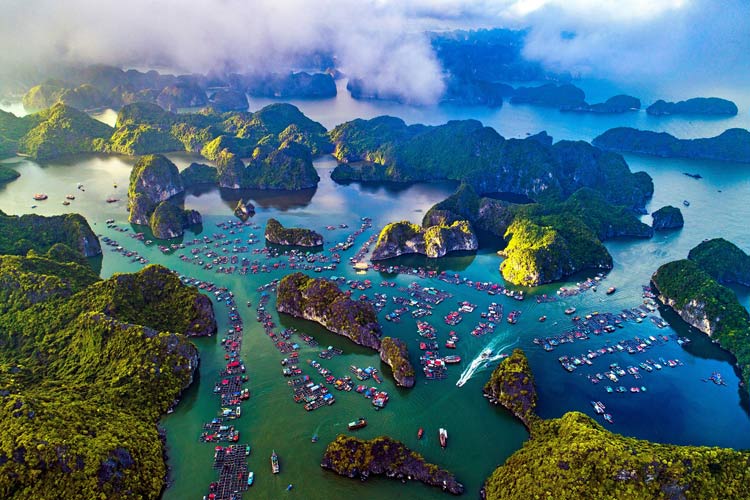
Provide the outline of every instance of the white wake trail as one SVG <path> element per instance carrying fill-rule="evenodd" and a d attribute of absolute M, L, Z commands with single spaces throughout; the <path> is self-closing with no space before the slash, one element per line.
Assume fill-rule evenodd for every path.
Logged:
<path fill-rule="evenodd" d="M 488 343 L 476 357 L 472 361 L 466 369 L 462 373 L 459 379 L 456 383 L 456 387 L 462 387 L 480 368 L 489 363 L 501 359 L 503 351 L 519 343 L 520 338 L 518 338 L 514 341 L 495 350 L 495 345 L 499 343 L 501 339 L 496 339 Z"/>

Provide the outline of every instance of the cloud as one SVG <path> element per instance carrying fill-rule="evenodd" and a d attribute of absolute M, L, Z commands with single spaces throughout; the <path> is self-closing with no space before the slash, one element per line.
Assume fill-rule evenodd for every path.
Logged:
<path fill-rule="evenodd" d="M 124 2 L 117 0 L 9 0 L 0 10 L 0 67 L 4 72 L 48 67 L 52 64 L 101 63 L 132 67 L 165 67 L 181 72 L 202 72 L 230 69 L 234 71 L 285 71 L 298 66 L 299 56 L 319 52 L 336 54 L 338 67 L 351 76 L 364 78 L 377 91 L 397 95 L 416 103 L 434 102 L 442 92 L 441 69 L 422 31 L 412 31 L 409 17 L 390 3 L 373 0 L 253 0 L 131 0 Z"/>

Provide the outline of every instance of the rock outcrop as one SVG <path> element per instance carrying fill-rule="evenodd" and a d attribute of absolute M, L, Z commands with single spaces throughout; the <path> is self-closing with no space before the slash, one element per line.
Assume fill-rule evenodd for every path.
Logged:
<path fill-rule="evenodd" d="M 560 110 L 566 112 L 593 113 L 602 114 L 617 114 L 632 111 L 637 111 L 641 109 L 641 103 L 639 99 L 628 95 L 617 95 L 608 99 L 603 103 L 589 104 L 584 102 L 578 105 L 572 105 L 562 106 Z"/>
<path fill-rule="evenodd" d="M 672 206 L 664 206 L 651 214 L 653 221 L 652 226 L 655 231 L 660 231 L 678 229 L 682 228 L 684 225 L 684 220 L 681 212 L 679 208 Z"/>
<path fill-rule="evenodd" d="M 731 101 L 720 98 L 712 97 L 710 98 L 693 98 L 685 101 L 673 102 L 667 102 L 663 100 L 658 100 L 646 109 L 647 114 L 658 116 L 669 115 L 700 115 L 733 116 L 739 112 L 736 104 Z"/>
<path fill-rule="evenodd" d="M 725 284 L 736 283 L 750 288 L 750 256 L 734 244 L 722 238 L 716 238 L 710 240 L 706 240 L 689 251 L 688 259 L 696 263 L 703 270 L 720 283 Z"/>
<path fill-rule="evenodd" d="M 750 134 L 748 130 L 736 128 L 727 130 L 716 137 L 692 139 L 679 139 L 665 132 L 660 133 L 635 129 L 626 127 L 618 127 L 605 132 L 591 141 L 594 145 L 604 150 L 633 153 L 668 158 L 679 158 L 702 159 L 731 162 L 750 163 Z"/>
<path fill-rule="evenodd" d="M 470 224 L 464 220 L 453 222 L 449 225 L 437 225 L 424 228 L 406 221 L 391 223 L 384 227 L 379 236 L 375 247 L 372 252 L 371 261 L 384 260 L 406 254 L 421 254 L 431 258 L 444 257 L 448 252 L 457 251 L 475 251 L 478 247 L 478 240 Z"/>
<path fill-rule="evenodd" d="M 376 312 L 371 304 L 352 300 L 331 281 L 324 279 L 315 279 L 298 272 L 285 276 L 279 283 L 277 289 L 276 308 L 278 312 L 316 322 L 331 331 L 348 338 L 355 343 L 379 351 L 381 344 L 381 328 L 378 322 Z"/>
<path fill-rule="evenodd" d="M 535 413 L 537 401 L 537 395 L 533 376 L 524 352 L 520 349 L 515 349 L 511 356 L 503 360 L 493 372 L 490 378 L 483 388 L 483 394 L 492 404 L 500 404 L 513 413 L 530 430 L 538 418 Z"/>
<path fill-rule="evenodd" d="M 237 204 L 234 210 L 234 215 L 244 222 L 255 214 L 255 208 L 253 204 L 249 200 L 245 201 L 241 198 L 237 203 Z"/>
<path fill-rule="evenodd" d="M 388 437 L 383 436 L 367 441 L 344 435 L 340 435 L 328 445 L 321 461 L 321 467 L 346 477 L 366 480 L 372 475 L 379 475 L 403 481 L 416 480 L 430 486 L 435 486 L 455 495 L 464 493 L 464 487 L 451 473 L 425 461 L 422 456 L 412 451 L 403 444 Z"/>
<path fill-rule="evenodd" d="M 156 238 L 165 239 L 181 237 L 184 233 L 184 229 L 202 223 L 201 215 L 195 210 L 184 210 L 183 201 L 180 196 L 184 191 L 183 179 L 174 163 L 161 155 L 148 155 L 140 158 L 131 172 L 129 188 L 129 221 L 135 224 L 148 225 Z M 200 165 L 192 168 L 190 175 L 199 174 Z M 188 175 L 189 180 L 193 179 Z"/>
<path fill-rule="evenodd" d="M 381 342 L 380 353 L 380 359 L 391 367 L 395 381 L 398 386 L 409 388 L 413 387 L 415 382 L 415 371 L 409 359 L 408 347 L 402 340 L 390 337 L 384 337 Z"/>
<path fill-rule="evenodd" d="M 313 230 L 302 228 L 285 228 L 277 219 L 271 218 L 267 222 L 265 232 L 265 239 L 269 242 L 275 244 L 289 246 L 300 246 L 311 247 L 323 245 L 323 236 Z"/>

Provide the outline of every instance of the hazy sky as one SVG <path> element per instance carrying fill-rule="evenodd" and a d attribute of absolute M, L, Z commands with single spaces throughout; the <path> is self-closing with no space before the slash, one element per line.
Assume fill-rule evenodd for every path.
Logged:
<path fill-rule="evenodd" d="M 428 29 L 492 27 L 531 28 L 524 54 L 553 70 L 566 70 L 578 75 L 640 81 L 665 78 L 743 80 L 750 77 L 750 0 L 402 0 L 61 0 L 1 0 L 0 11 L 0 67 L 5 72 L 26 67 L 42 67 L 51 62 L 103 63 L 127 66 L 166 65 L 180 71 L 204 72 L 227 67 L 228 61 L 239 69 L 286 70 L 293 55 L 314 50 L 333 50 L 342 70 L 350 75 L 367 78 L 381 90 L 395 92 L 415 102 L 433 102 L 442 90 L 442 70 L 421 31 Z"/>

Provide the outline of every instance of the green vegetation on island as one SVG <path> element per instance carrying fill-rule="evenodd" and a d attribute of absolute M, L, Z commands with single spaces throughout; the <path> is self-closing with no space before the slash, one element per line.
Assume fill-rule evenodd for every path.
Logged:
<path fill-rule="evenodd" d="M 20 173 L 13 169 L 0 164 L 0 185 L 10 182 L 20 177 Z"/>
<path fill-rule="evenodd" d="M 201 224 L 202 219 L 199 213 L 193 210 L 185 210 L 183 206 L 184 201 L 180 196 L 184 191 L 183 179 L 174 163 L 162 155 L 147 155 L 140 158 L 131 172 L 128 194 L 129 200 L 129 220 L 132 224 L 148 225 L 155 237 L 161 239 L 177 238 L 183 235 L 185 228 Z"/>
<path fill-rule="evenodd" d="M 524 139 L 505 139 L 492 129 L 475 120 L 452 121 L 440 126 L 408 125 L 398 118 L 383 116 L 367 120 L 358 119 L 336 126 L 329 134 L 335 146 L 333 155 L 342 163 L 331 174 L 336 182 L 359 181 L 391 181 L 398 182 L 455 180 L 467 183 L 479 194 L 512 193 L 526 196 L 536 201 L 563 200 L 582 187 L 587 187 L 601 192 L 609 203 L 641 211 L 653 192 L 653 183 L 646 173 L 632 173 L 621 155 L 604 152 L 583 141 L 560 141 L 553 145 L 551 136 L 540 134 Z"/>
<path fill-rule="evenodd" d="M 722 238 L 717 238 L 704 241 L 689 251 L 688 259 L 695 262 L 700 268 L 722 284 L 736 283 L 746 286 L 750 286 L 750 256 L 734 244 Z"/>
<path fill-rule="evenodd" d="M 382 339 L 380 351 L 380 359 L 391 367 L 395 381 L 398 386 L 410 388 L 414 386 L 415 380 L 415 371 L 409 359 L 409 354 L 407 345 L 402 340 L 386 336 Z"/>
<path fill-rule="evenodd" d="M 632 210 L 608 203 L 602 193 L 588 188 L 579 189 L 564 201 L 550 201 L 539 203 L 518 204 L 487 197 L 481 197 L 468 185 L 462 184 L 452 196 L 432 207 L 425 215 L 423 224 L 449 224 L 456 220 L 467 219 L 479 229 L 504 239 L 507 245 L 501 252 L 507 258 L 501 265 L 502 276 L 512 283 L 533 286 L 557 280 L 586 269 L 611 269 L 612 258 L 600 241 L 620 237 L 650 238 L 653 233 L 652 229 L 638 220 Z"/>
<path fill-rule="evenodd" d="M 490 402 L 502 405 L 513 413 L 530 430 L 538 419 L 535 413 L 537 401 L 537 395 L 533 376 L 524 352 L 520 349 L 514 349 L 513 353 L 496 367 L 484 387 L 483 392 Z"/>
<path fill-rule="evenodd" d="M 464 493 L 464 487 L 449 471 L 441 469 L 436 465 L 429 463 L 419 454 L 409 449 L 402 443 L 384 435 L 370 440 L 363 440 L 341 434 L 327 446 L 321 462 L 321 467 L 350 478 L 359 478 L 364 481 L 372 475 L 382 475 L 403 481 L 410 479 L 418 480 L 429 486 L 436 486 L 455 495 Z"/>
<path fill-rule="evenodd" d="M 105 124 L 76 109 L 61 103 L 57 103 L 53 106 L 36 114 L 33 120 L 37 122 L 17 143 L 18 153 L 36 160 L 49 160 L 76 154 L 101 151 L 104 143 L 112 136 L 113 129 Z"/>
<path fill-rule="evenodd" d="M 286 228 L 277 219 L 271 218 L 267 222 L 265 230 L 265 239 L 269 242 L 280 245 L 291 246 L 304 246 L 308 247 L 321 246 L 323 243 L 323 236 L 313 230 L 302 228 Z"/>
<path fill-rule="evenodd" d="M 0 497 L 11 499 L 40 498 L 158 498 L 165 484 L 166 471 L 163 442 L 154 422 L 192 381 L 198 361 L 198 352 L 182 333 L 202 335 L 217 331 L 210 299 L 183 285 L 175 274 L 161 266 L 150 266 L 134 275 L 117 275 L 101 281 L 85 263 L 52 260 L 64 255 L 78 256 L 58 243 L 45 256 L 31 251 L 28 256 L 0 256 L 0 292 L 3 298 L 0 314 L 0 421 L 5 431 L 0 439 Z"/>
<path fill-rule="evenodd" d="M 98 239 L 92 230 L 85 218 L 78 214 L 68 214 L 48 217 L 32 214 L 27 214 L 20 216 L 11 216 L 0 211 L 0 254 L 25 255 L 32 249 L 39 254 L 47 253 L 56 243 L 63 243 L 83 257 L 91 257 L 101 254 L 101 247 Z"/>
<path fill-rule="evenodd" d="M 692 98 L 685 101 L 673 102 L 667 102 L 663 100 L 658 100 L 647 108 L 646 112 L 651 115 L 661 116 L 664 115 L 706 115 L 733 116 L 738 113 L 738 109 L 735 103 L 725 99 L 713 97 L 709 98 Z"/>
<path fill-rule="evenodd" d="M 425 255 L 430 258 L 438 258 L 454 251 L 472 251 L 478 248 L 477 238 L 469 222 L 465 220 L 457 220 L 450 223 L 421 227 L 408 221 L 403 221 L 387 224 L 380 233 L 372 253 L 371 260 L 384 260 L 402 255 L 415 253 Z"/>
<path fill-rule="evenodd" d="M 217 182 L 217 172 L 216 168 L 209 165 L 193 163 L 179 173 L 184 187 L 187 188 L 202 185 L 215 185 Z"/>
<path fill-rule="evenodd" d="M 684 259 L 670 262 L 659 267 L 652 277 L 652 281 L 658 292 L 659 300 L 673 309 L 687 323 L 708 335 L 722 347 L 734 355 L 746 386 L 750 380 L 750 316 L 745 308 L 741 305 L 733 291 L 720 284 L 697 263 L 692 260 Z"/>
<path fill-rule="evenodd" d="M 69 87 L 65 82 L 55 81 L 49 81 L 43 84 L 37 85 L 29 89 L 23 97 L 22 102 L 24 109 L 30 112 L 34 112 L 46 109 L 60 103 L 82 110 L 86 110 L 98 108 L 104 106 L 106 102 L 105 96 L 96 88 L 89 84 L 84 84 L 74 87 Z"/>
<path fill-rule="evenodd" d="M 744 498 L 749 495 L 750 457 L 748 453 L 714 447 L 681 446 L 662 444 L 626 437 L 607 431 L 589 417 L 579 412 L 570 412 L 557 419 L 541 419 L 534 412 L 537 398 L 531 371 L 523 351 L 517 349 L 496 368 L 484 388 L 485 395 L 491 402 L 501 404 L 517 416 L 528 428 L 531 438 L 488 477 L 482 490 L 484 500 L 524 500 L 530 498 L 553 498 L 563 500 L 586 498 L 609 499 L 630 498 L 642 500 L 684 498 Z"/>
<path fill-rule="evenodd" d="M 558 85 L 554 84 L 547 84 L 537 87 L 522 87 L 516 88 L 511 99 L 511 103 L 518 104 L 529 104 L 554 107 L 575 106 L 585 103 L 585 94 L 583 90 L 573 85 L 569 84 Z"/>
<path fill-rule="evenodd" d="M 750 163 L 750 131 L 738 128 L 729 129 L 716 137 L 692 139 L 679 139 L 665 132 L 657 132 L 641 130 L 625 127 L 619 127 L 606 131 L 591 142 L 596 146 L 611 151 L 623 152 L 670 158 L 704 159 L 731 162 Z"/>
<path fill-rule="evenodd" d="M 298 272 L 283 277 L 277 286 L 276 311 L 316 322 L 330 331 L 346 337 L 357 344 L 379 350 L 381 345 L 381 328 L 372 304 L 353 300 L 332 282 L 326 279 L 317 279 Z"/>
<path fill-rule="evenodd" d="M 575 105 L 570 105 L 562 106 L 560 110 L 566 112 L 592 113 L 603 114 L 609 114 L 624 113 L 632 111 L 636 111 L 641 109 L 641 103 L 639 99 L 628 95 L 617 95 L 607 99 L 604 103 L 589 104 L 585 102 Z"/>

